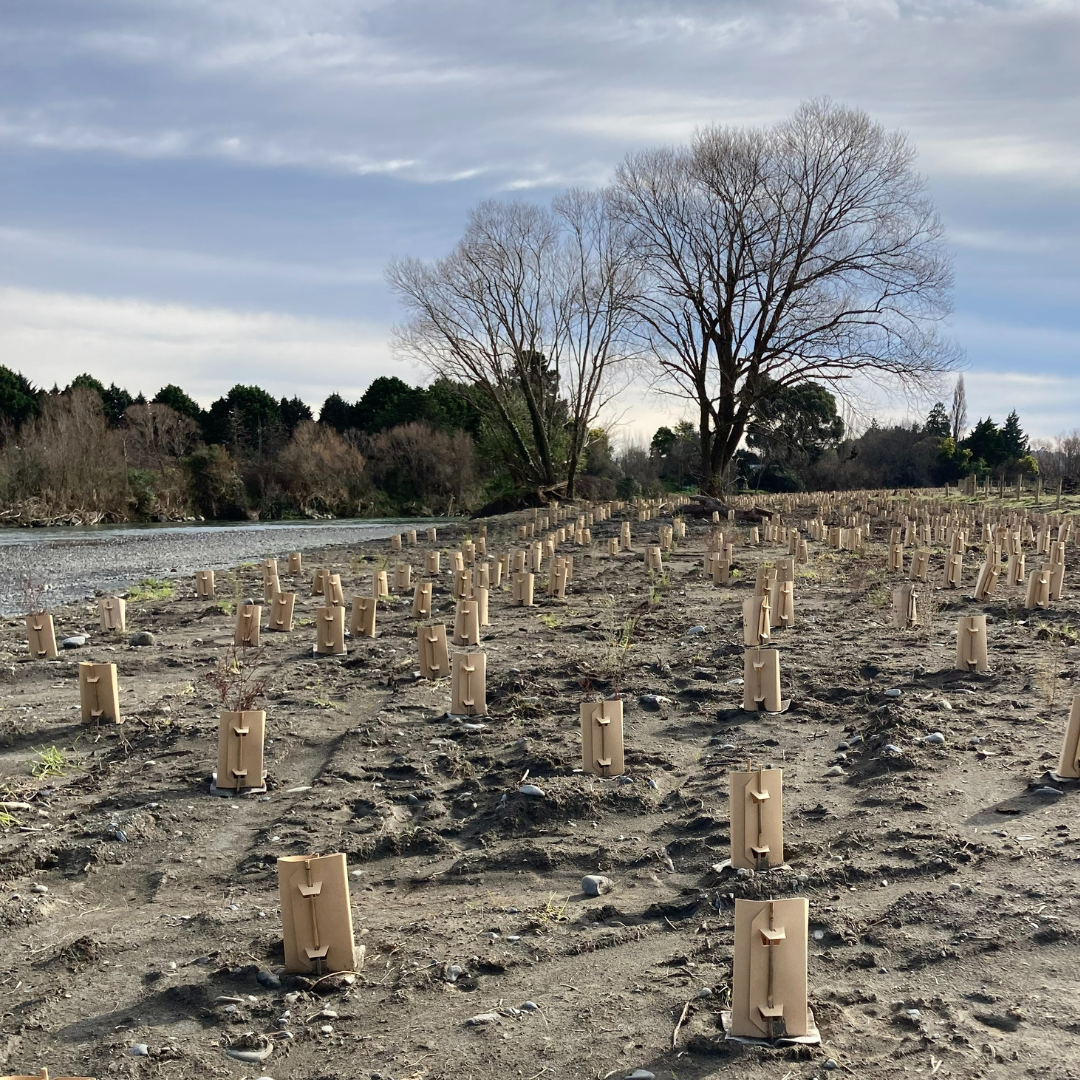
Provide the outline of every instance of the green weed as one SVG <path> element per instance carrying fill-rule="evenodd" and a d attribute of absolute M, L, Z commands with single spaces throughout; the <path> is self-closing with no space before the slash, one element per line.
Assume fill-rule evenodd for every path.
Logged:
<path fill-rule="evenodd" d="M 54 745 L 47 748 L 40 749 L 37 753 L 37 761 L 31 766 L 31 774 L 38 779 L 63 776 L 69 769 L 69 764 L 63 751 Z"/>
<path fill-rule="evenodd" d="M 138 586 L 127 591 L 127 599 L 135 601 L 152 601 L 168 599 L 175 595 L 176 589 L 175 583 L 164 579 L 146 578 L 141 581 Z"/>

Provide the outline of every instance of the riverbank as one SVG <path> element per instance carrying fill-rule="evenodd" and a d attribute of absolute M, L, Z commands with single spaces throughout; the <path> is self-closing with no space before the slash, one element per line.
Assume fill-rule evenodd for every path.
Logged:
<path fill-rule="evenodd" d="M 329 521 L 213 522 L 160 525 L 124 525 L 0 531 L 0 615 L 20 614 L 24 609 L 23 582 L 27 572 L 48 587 L 48 604 L 53 605 L 91 598 L 98 592 L 124 591 L 147 578 L 191 577 L 198 569 L 224 569 L 270 556 L 281 557 L 294 550 L 304 551 L 350 545 L 385 537 L 408 528 L 425 528 L 430 524 L 445 524 L 459 519 L 428 519 L 338 520 Z"/>

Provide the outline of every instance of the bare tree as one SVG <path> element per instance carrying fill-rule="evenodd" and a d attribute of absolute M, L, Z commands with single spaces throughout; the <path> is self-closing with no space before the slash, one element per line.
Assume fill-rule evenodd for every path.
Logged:
<path fill-rule="evenodd" d="M 954 443 L 958 443 L 966 431 L 968 419 L 965 384 L 962 372 L 958 377 L 954 389 L 950 413 L 951 430 Z"/>
<path fill-rule="evenodd" d="M 200 435 L 199 427 L 194 420 L 161 403 L 130 405 L 124 414 L 124 422 L 121 432 L 127 462 L 134 467 L 159 469 L 176 463 L 177 459 L 189 454 L 198 442 Z"/>
<path fill-rule="evenodd" d="M 943 228 L 913 167 L 914 151 L 902 135 L 887 133 L 863 113 L 821 101 L 802 105 L 791 119 L 767 129 L 710 128 L 699 135 L 689 149 L 651 151 L 630 156 L 618 170 L 613 190 L 647 283 L 637 305 L 655 364 L 657 388 L 692 399 L 699 414 L 703 488 L 716 491 L 762 397 L 782 387 L 812 379 L 833 384 L 856 376 L 890 385 L 915 386 L 955 365 L 956 350 L 939 336 L 938 326 L 949 310 L 951 272 L 943 241 Z"/>
<path fill-rule="evenodd" d="M 625 232 L 611 216 L 605 197 L 571 190 L 559 198 L 550 210 L 523 203 L 483 202 L 472 212 L 462 240 L 447 257 L 430 264 L 414 259 L 397 260 L 388 267 L 388 281 L 405 305 L 409 320 L 395 331 L 395 350 L 437 376 L 448 377 L 465 385 L 482 411 L 508 465 L 519 482 L 551 486 L 565 482 L 569 495 L 593 423 L 614 390 L 616 370 L 625 356 L 635 289 L 632 263 L 626 256 Z"/>

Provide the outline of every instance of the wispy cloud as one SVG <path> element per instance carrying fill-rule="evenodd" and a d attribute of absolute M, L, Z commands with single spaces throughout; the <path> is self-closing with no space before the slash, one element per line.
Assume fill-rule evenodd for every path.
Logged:
<path fill-rule="evenodd" d="M 0 289 L 0 356 L 40 386 L 64 385 L 84 371 L 151 397 L 164 383 L 177 382 L 205 405 L 237 383 L 256 383 L 279 397 L 298 394 L 316 409 L 331 391 L 358 397 L 373 378 L 396 367 L 387 352 L 385 327 L 340 321 L 300 319 L 273 313 L 256 313 L 7 288 Z M 402 368 L 402 377 L 415 375 Z"/>
<path fill-rule="evenodd" d="M 439 255 L 454 241 L 469 203 L 490 193 L 537 200 L 563 184 L 601 184 L 624 153 L 647 145 L 684 141 L 705 124 L 765 123 L 780 118 L 805 98 L 824 95 L 865 108 L 887 125 L 907 131 L 920 150 L 920 166 L 954 236 L 957 272 L 956 335 L 970 358 L 972 407 L 1001 416 L 1021 400 L 1041 433 L 1054 434 L 1077 403 L 1070 379 L 1080 357 L 1080 217 L 1075 193 L 1080 189 L 1080 0 L 568 0 L 512 5 L 502 0 L 191 0 L 39 0 L 9 7 L 0 34 L 0 168 L 5 194 L 0 210 L 3 363 L 15 363 L 39 382 L 64 381 L 85 368 L 151 392 L 162 381 L 182 381 L 207 399 L 242 377 L 315 400 L 328 388 L 359 392 L 374 374 L 391 369 L 384 334 L 397 315 L 379 273 L 392 254 Z M 633 433 L 678 416 L 668 403 L 637 395 L 630 403 Z M 1066 380 L 1026 389 L 994 371 Z"/>

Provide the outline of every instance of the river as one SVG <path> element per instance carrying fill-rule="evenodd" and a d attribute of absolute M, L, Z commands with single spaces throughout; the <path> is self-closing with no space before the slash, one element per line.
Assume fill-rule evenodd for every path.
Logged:
<path fill-rule="evenodd" d="M 0 530 L 0 615 L 25 613 L 23 581 L 27 572 L 48 587 L 46 604 L 51 605 L 93 597 L 96 592 L 118 592 L 147 578 L 188 577 L 199 569 L 224 569 L 268 557 L 385 537 L 408 528 L 425 528 L 451 519 L 348 519 L 321 521 L 201 522 Z"/>

